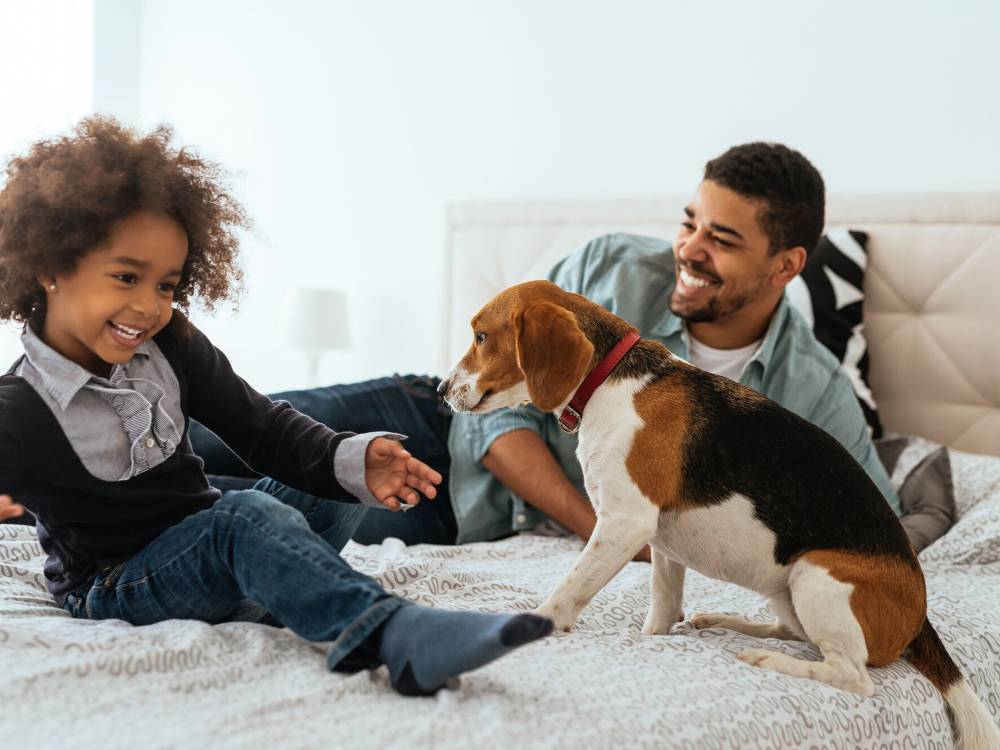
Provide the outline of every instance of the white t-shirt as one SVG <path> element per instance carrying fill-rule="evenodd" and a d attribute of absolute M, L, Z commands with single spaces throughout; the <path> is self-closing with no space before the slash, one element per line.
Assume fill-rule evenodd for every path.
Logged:
<path fill-rule="evenodd" d="M 697 340 L 694 336 L 689 334 L 689 354 L 691 363 L 700 368 L 716 374 L 724 376 L 738 383 L 743 369 L 752 358 L 760 345 L 761 339 L 747 346 L 735 349 L 718 349 L 710 347 Z"/>

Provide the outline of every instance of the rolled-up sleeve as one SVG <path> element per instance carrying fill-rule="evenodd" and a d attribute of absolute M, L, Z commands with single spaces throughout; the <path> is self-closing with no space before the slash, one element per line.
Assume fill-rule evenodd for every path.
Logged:
<path fill-rule="evenodd" d="M 502 435 L 521 429 L 528 429 L 542 436 L 542 422 L 547 416 L 532 406 L 502 409 L 482 415 L 461 413 L 455 415 L 452 429 L 460 432 L 463 443 L 466 447 L 466 455 L 476 462 L 481 462 L 495 440 Z"/>
<path fill-rule="evenodd" d="M 364 505 L 389 510 L 385 505 L 378 501 L 368 488 L 365 476 L 366 472 L 365 461 L 368 446 L 372 440 L 381 437 L 398 441 L 405 440 L 407 436 L 396 433 L 377 431 L 352 436 L 340 442 L 335 451 L 334 470 L 340 484 Z"/>

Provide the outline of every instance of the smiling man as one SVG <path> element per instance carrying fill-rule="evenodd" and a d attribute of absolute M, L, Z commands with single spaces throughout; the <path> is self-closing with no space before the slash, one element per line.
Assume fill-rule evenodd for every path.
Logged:
<path fill-rule="evenodd" d="M 824 223 L 824 183 L 818 171 L 802 154 L 779 144 L 753 143 L 735 147 L 707 163 L 704 176 L 682 214 L 674 242 L 622 233 L 600 237 L 557 264 L 548 277 L 567 290 L 580 293 L 636 325 L 644 337 L 654 339 L 697 366 L 743 383 L 828 431 L 844 445 L 872 477 L 898 515 L 901 505 L 871 443 L 867 426 L 848 379 L 834 358 L 814 337 L 806 322 L 789 306 L 783 290 L 803 268 L 809 250 L 819 241 Z M 561 432 L 554 417 L 529 408 L 477 416 L 457 415 L 449 436 L 452 459 L 451 492 L 461 543 L 533 528 L 548 518 L 586 539 L 597 520 L 583 493 L 582 473 L 575 456 L 576 437 Z"/>
<path fill-rule="evenodd" d="M 694 364 L 747 385 L 828 431 L 844 445 L 872 477 L 898 515 L 900 503 L 873 448 L 865 421 L 846 374 L 785 299 L 784 288 L 802 270 L 809 249 L 817 245 L 824 222 L 824 183 L 819 173 L 800 153 L 777 144 L 754 143 L 735 147 L 707 164 L 703 178 L 680 217 L 675 241 L 621 234 L 598 237 L 556 265 L 548 277 L 566 289 L 584 295 L 634 324 L 645 338 L 655 339 Z M 407 446 L 412 453 L 447 477 L 433 503 L 422 503 L 406 514 L 368 513 L 354 539 L 373 544 L 390 535 L 411 543 L 447 544 L 490 540 L 541 527 L 589 538 L 597 519 L 584 491 L 582 472 L 575 455 L 577 437 L 562 432 L 553 416 L 531 408 L 452 416 L 436 392 L 437 378 L 398 376 L 361 383 L 277 394 L 308 415 L 335 428 L 365 432 L 374 423 L 410 436 Z M 192 428 L 192 440 L 211 474 L 239 474 L 242 468 L 203 430 Z"/>

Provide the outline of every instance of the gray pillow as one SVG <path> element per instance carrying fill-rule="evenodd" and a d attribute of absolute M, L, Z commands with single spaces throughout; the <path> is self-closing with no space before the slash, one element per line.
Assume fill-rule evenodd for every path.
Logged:
<path fill-rule="evenodd" d="M 947 532 L 956 520 L 956 508 L 950 456 L 947 447 L 909 436 L 893 436 L 874 441 L 877 453 L 892 481 L 902 504 L 901 523 L 914 549 L 919 552 Z"/>

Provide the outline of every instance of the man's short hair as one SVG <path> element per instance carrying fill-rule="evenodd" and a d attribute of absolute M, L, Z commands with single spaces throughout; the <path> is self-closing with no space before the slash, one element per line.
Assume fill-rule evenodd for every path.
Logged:
<path fill-rule="evenodd" d="M 758 200 L 763 203 L 758 215 L 759 224 L 770 239 L 769 252 L 773 254 L 783 249 L 800 246 L 810 252 L 820 239 L 824 224 L 825 189 L 822 177 L 817 169 L 800 153 L 781 144 L 761 142 L 733 146 L 720 156 L 709 161 L 705 166 L 704 179 L 710 180 L 747 198 Z"/>

